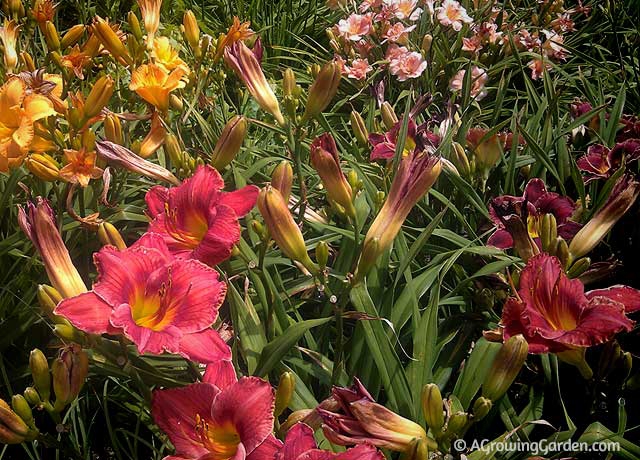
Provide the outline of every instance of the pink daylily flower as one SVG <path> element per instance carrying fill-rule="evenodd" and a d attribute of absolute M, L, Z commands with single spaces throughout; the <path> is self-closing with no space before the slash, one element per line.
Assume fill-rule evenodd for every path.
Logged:
<path fill-rule="evenodd" d="M 450 26 L 456 31 L 460 31 L 465 23 L 472 23 L 473 19 L 468 15 L 466 10 L 458 1 L 452 0 L 444 0 L 441 6 L 435 9 L 438 21 L 444 26 Z"/>
<path fill-rule="evenodd" d="M 389 67 L 391 74 L 396 75 L 399 81 L 405 81 L 411 78 L 417 78 L 423 73 L 427 66 L 427 63 L 419 52 L 411 52 L 405 47 L 391 47 L 387 53 L 387 58 L 389 61 Z"/>
<path fill-rule="evenodd" d="M 560 261 L 556 257 L 542 253 L 530 258 L 520 277 L 520 285 L 517 297 L 512 297 L 507 300 L 502 315 L 503 334 L 505 341 L 515 335 L 521 334 L 527 339 L 530 353 L 560 352 L 597 345 L 610 339 L 618 332 L 631 330 L 634 323 L 624 314 L 640 310 L 640 291 L 624 286 L 614 286 L 608 289 L 601 289 L 584 293 L 584 286 L 580 280 L 568 278 L 563 271 Z"/>
<path fill-rule="evenodd" d="M 367 59 L 354 59 L 351 65 L 344 68 L 349 79 L 350 78 L 358 80 L 362 80 L 366 79 L 368 73 L 372 71 L 373 67 L 369 63 Z"/>
<path fill-rule="evenodd" d="M 389 27 L 384 33 L 385 41 L 387 40 L 392 43 L 401 43 L 405 44 L 408 40 L 408 34 L 416 28 L 416 25 L 406 27 L 402 22 L 397 22 Z"/>
<path fill-rule="evenodd" d="M 239 241 L 241 231 L 238 219 L 247 214 L 254 207 L 260 188 L 251 185 L 232 192 L 223 192 L 224 182 L 219 173 L 211 166 L 200 166 L 192 177 L 186 180 L 179 187 L 167 188 L 158 185 L 151 188 L 145 198 L 152 221 L 148 231 L 162 235 L 168 248 L 176 257 L 197 259 L 211 266 L 218 264 L 228 258 L 234 245 Z"/>
<path fill-rule="evenodd" d="M 272 460 L 283 444 L 272 435 L 274 420 L 274 393 L 269 383 L 256 377 L 244 377 L 239 380 L 211 383 L 196 383 L 180 388 L 154 391 L 152 401 L 152 416 L 159 427 L 168 435 L 176 450 L 175 455 L 169 456 L 163 460 Z"/>
<path fill-rule="evenodd" d="M 472 66 L 471 73 L 472 71 L 470 95 L 480 101 L 488 94 L 485 88 L 486 83 L 488 80 L 488 75 L 485 70 L 477 66 Z M 462 90 L 466 73 L 466 69 L 462 69 L 454 75 L 450 82 L 449 86 L 452 91 L 458 91 Z"/>
<path fill-rule="evenodd" d="M 303 423 L 297 423 L 287 433 L 284 444 L 280 450 L 276 453 L 274 460 L 384 460 L 385 457 L 375 448 L 367 444 L 363 444 L 346 450 L 346 452 L 336 453 L 329 451 L 318 449 L 313 433 L 312 428 Z"/>
<path fill-rule="evenodd" d="M 191 360 L 206 363 L 231 359 L 230 349 L 217 332 L 210 327 L 218 317 L 218 310 L 226 294 L 226 284 L 219 281 L 217 272 L 199 261 L 174 259 L 161 235 L 147 233 L 132 246 L 121 251 L 112 246 L 106 246 L 93 256 L 99 275 L 91 291 L 64 300 L 55 308 L 55 314 L 65 317 L 77 328 L 88 333 L 122 335 L 134 342 L 140 353 L 160 354 L 164 352 L 177 353 Z"/>
<path fill-rule="evenodd" d="M 352 14 L 346 19 L 339 20 L 338 29 L 341 35 L 347 39 L 353 41 L 360 41 L 365 36 L 370 34 L 373 26 L 372 21 L 372 15 L 368 13 L 363 15 L 356 14 Z"/>

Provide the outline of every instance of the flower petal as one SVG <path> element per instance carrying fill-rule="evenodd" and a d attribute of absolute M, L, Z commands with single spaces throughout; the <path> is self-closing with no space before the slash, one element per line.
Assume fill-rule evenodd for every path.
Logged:
<path fill-rule="evenodd" d="M 284 445 L 281 450 L 276 456 L 274 460 L 296 460 L 304 453 L 317 448 L 317 445 L 314 436 L 313 429 L 304 423 L 296 423 L 287 433 Z"/>
<path fill-rule="evenodd" d="M 235 369 L 231 360 L 219 360 L 221 361 L 212 362 L 207 365 L 203 378 L 204 382 L 213 384 L 220 389 L 224 389 L 238 381 Z"/>
<path fill-rule="evenodd" d="M 203 445 L 200 437 L 196 431 L 197 415 L 208 421 L 212 403 L 220 391 L 215 386 L 205 383 L 196 383 L 180 388 L 153 391 L 151 410 L 154 421 L 169 437 L 176 449 L 176 454 L 190 458 L 195 458 L 209 452 Z"/>
<path fill-rule="evenodd" d="M 233 192 L 224 193 L 219 202 L 219 204 L 227 206 L 234 210 L 237 217 L 244 217 L 255 205 L 259 191 L 259 188 L 253 185 L 249 185 Z"/>
<path fill-rule="evenodd" d="M 616 285 L 608 288 L 593 290 L 586 293 L 586 297 L 590 300 L 596 297 L 604 297 L 617 302 L 621 303 L 624 307 L 626 313 L 631 313 L 640 310 L 640 291 L 631 287 L 620 285 Z"/>
<path fill-rule="evenodd" d="M 153 217 L 165 212 L 165 204 L 167 201 L 169 188 L 168 190 L 166 187 L 160 186 L 154 186 L 146 193 L 145 197 L 145 201 L 147 205 L 148 209 L 148 214 Z"/>
<path fill-rule="evenodd" d="M 276 438 L 272 435 L 269 435 L 266 439 L 247 456 L 247 460 L 277 460 L 276 454 L 282 446 L 282 442 Z"/>
<path fill-rule="evenodd" d="M 211 266 L 215 265 L 225 260 L 230 257 L 233 246 L 239 241 L 241 234 L 241 230 L 235 212 L 230 208 L 226 206 L 217 206 L 211 214 L 209 218 L 209 228 L 203 239 L 193 252 L 193 257 Z"/>
<path fill-rule="evenodd" d="M 182 335 L 181 329 L 171 325 L 159 331 L 138 325 L 132 316 L 131 307 L 127 304 L 122 304 L 114 310 L 110 320 L 114 327 L 122 328 L 124 335 L 135 343 L 140 353 L 147 353 L 160 354 L 166 351 L 172 353 L 179 352 Z"/>
<path fill-rule="evenodd" d="M 212 329 L 206 329 L 197 333 L 187 334 L 182 337 L 179 347 L 179 353 L 189 359 L 198 362 L 207 364 L 210 363 L 215 363 L 222 360 L 231 360 L 231 351 L 229 346 L 223 341 L 218 332 Z"/>
<path fill-rule="evenodd" d="M 109 319 L 112 313 L 112 307 L 91 291 L 61 301 L 54 310 L 55 314 L 62 316 L 69 320 L 75 327 L 85 332 L 94 334 L 113 333 L 113 329 L 110 324 Z"/>

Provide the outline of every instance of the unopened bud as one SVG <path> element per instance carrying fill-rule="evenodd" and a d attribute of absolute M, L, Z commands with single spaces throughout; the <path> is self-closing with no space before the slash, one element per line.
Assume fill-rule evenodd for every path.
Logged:
<path fill-rule="evenodd" d="M 399 121 L 397 116 L 393 108 L 389 102 L 385 101 L 382 105 L 380 109 L 382 120 L 384 125 L 387 130 L 391 130 Z"/>
<path fill-rule="evenodd" d="M 120 119 L 114 113 L 109 113 L 104 120 L 104 134 L 106 139 L 110 141 L 118 144 L 122 144 L 123 142 L 122 125 Z"/>
<path fill-rule="evenodd" d="M 89 361 L 87 353 L 76 343 L 64 348 L 60 352 L 59 357 L 54 360 L 52 366 L 53 386 L 56 399 L 54 407 L 57 411 L 61 410 L 78 396 L 81 389 L 88 374 Z"/>
<path fill-rule="evenodd" d="M 246 136 L 248 124 L 246 117 L 236 115 L 228 121 L 223 129 L 219 139 L 216 143 L 212 156 L 211 165 L 220 171 L 230 164 L 239 152 Z"/>
<path fill-rule="evenodd" d="M 94 34 L 102 44 L 111 54 L 115 59 L 119 60 L 122 64 L 127 65 L 133 64 L 133 61 L 125 45 L 107 22 L 103 18 L 96 16 L 92 25 L 92 30 Z"/>
<path fill-rule="evenodd" d="M 357 111 L 352 111 L 350 115 L 350 122 L 352 130 L 357 141 L 361 147 L 368 147 L 368 138 L 369 134 L 365 124 L 365 122 L 361 115 Z"/>
<path fill-rule="evenodd" d="M 401 455 L 399 460 L 429 460 L 429 455 L 428 448 L 426 440 L 422 438 L 414 438 L 409 444 L 406 449 Z"/>
<path fill-rule="evenodd" d="M 43 401 L 48 401 L 50 397 L 51 379 L 48 362 L 44 354 L 38 349 L 33 349 L 30 354 L 29 365 L 34 383 L 34 386 Z"/>
<path fill-rule="evenodd" d="M 459 411 L 452 414 L 449 419 L 447 426 L 447 435 L 452 436 L 458 437 L 464 434 L 464 433 L 469 417 L 467 413 L 462 411 Z"/>
<path fill-rule="evenodd" d="M 34 153 L 25 159 L 25 165 L 30 172 L 42 180 L 52 182 L 59 179 L 59 166 L 55 159 L 46 153 Z"/>
<path fill-rule="evenodd" d="M 324 65 L 319 72 L 309 90 L 306 106 L 302 121 L 311 119 L 322 113 L 336 95 L 341 79 L 341 74 L 339 66 L 334 60 Z"/>
<path fill-rule="evenodd" d="M 200 29 L 193 11 L 187 9 L 184 14 L 183 19 L 184 35 L 187 41 L 194 52 L 199 51 Z"/>
<path fill-rule="evenodd" d="M 481 396 L 475 402 L 473 408 L 473 413 L 474 421 L 478 421 L 484 418 L 488 414 L 491 409 L 493 404 L 491 400 Z"/>
<path fill-rule="evenodd" d="M 521 335 L 517 335 L 509 338 L 501 347 L 496 355 L 482 386 L 482 396 L 494 402 L 499 400 L 506 392 L 513 382 L 523 366 L 528 354 L 528 344 L 525 338 Z"/>
<path fill-rule="evenodd" d="M 110 245 L 115 247 L 120 250 L 124 250 L 127 247 L 122 237 L 116 228 L 109 222 L 103 221 L 98 228 L 98 236 L 100 240 L 103 245 Z"/>
<path fill-rule="evenodd" d="M 0 399 L 0 443 L 5 444 L 18 444 L 24 442 L 29 436 L 29 428 L 25 423 L 11 408 L 5 401 Z"/>
<path fill-rule="evenodd" d="M 591 259 L 587 257 L 583 257 L 574 262 L 573 263 L 567 272 L 567 276 L 570 278 L 578 278 L 589 269 L 591 263 Z"/>
<path fill-rule="evenodd" d="M 539 234 L 542 248 L 543 251 L 550 254 L 554 254 L 557 246 L 557 239 L 558 235 L 557 230 L 557 222 L 555 217 L 552 213 L 548 213 L 543 216 L 540 230 Z"/>
<path fill-rule="evenodd" d="M 329 256 L 329 248 L 328 244 L 324 241 L 320 241 L 316 247 L 316 260 L 321 270 L 324 270 L 327 264 Z"/>
<path fill-rule="evenodd" d="M 33 73 L 36 69 L 35 63 L 32 57 L 27 51 L 23 51 L 20 55 L 22 61 L 27 70 Z"/>
<path fill-rule="evenodd" d="M 59 35 L 57 30 L 55 26 L 50 20 L 45 23 L 44 34 L 46 43 L 49 51 L 59 51 L 61 45 Z"/>
<path fill-rule="evenodd" d="M 297 92 L 296 88 L 297 86 L 295 74 L 291 68 L 287 68 L 283 73 L 283 96 L 296 96 L 295 92 Z"/>
<path fill-rule="evenodd" d="M 81 39 L 84 34 L 85 30 L 85 26 L 82 24 L 76 24 L 67 31 L 63 36 L 60 42 L 60 46 L 63 50 L 73 46 Z"/>
<path fill-rule="evenodd" d="M 56 324 L 53 330 L 54 334 L 61 339 L 68 342 L 80 341 L 82 337 L 81 333 L 70 324 Z"/>
<path fill-rule="evenodd" d="M 444 411 L 443 400 L 438 385 L 432 383 L 424 385 L 421 395 L 421 400 L 423 413 L 426 423 L 434 434 L 439 433 L 444 425 Z"/>
<path fill-rule="evenodd" d="M 37 289 L 37 294 L 39 303 L 44 313 L 56 324 L 70 324 L 66 319 L 53 313 L 56 307 L 63 297 L 54 287 L 47 285 L 39 285 Z"/>
<path fill-rule="evenodd" d="M 177 95 L 172 93 L 169 97 L 169 104 L 172 109 L 179 112 L 183 111 L 184 107 L 183 99 Z"/>
<path fill-rule="evenodd" d="M 470 177 L 471 173 L 471 166 L 467 155 L 463 147 L 457 142 L 452 142 L 452 161 L 461 176 L 466 177 Z"/>
<path fill-rule="evenodd" d="M 280 192 L 285 202 L 288 204 L 293 182 L 293 169 L 290 162 L 286 160 L 282 160 L 273 171 L 271 179 L 271 185 Z"/>
<path fill-rule="evenodd" d="M 24 395 L 25 399 L 30 405 L 35 406 L 40 405 L 42 402 L 39 395 L 37 391 L 34 387 L 26 387 L 24 391 Z"/>
<path fill-rule="evenodd" d="M 90 119 L 99 114 L 109 101 L 114 91 L 114 82 L 111 76 L 106 75 L 98 79 L 95 83 L 86 99 L 84 107 L 84 115 L 85 119 Z"/>
<path fill-rule="evenodd" d="M 29 404 L 23 395 L 17 394 L 12 396 L 11 405 L 15 413 L 29 426 L 33 426 L 34 422 L 33 414 Z"/>
<path fill-rule="evenodd" d="M 133 11 L 129 11 L 127 17 L 127 21 L 132 34 L 138 42 L 141 42 L 143 38 L 143 34 L 140 22 L 137 16 Z"/>
<path fill-rule="evenodd" d="M 565 270 L 571 265 L 572 259 L 567 242 L 563 238 L 558 237 L 556 241 L 557 241 L 555 252 L 556 257 L 559 259 L 562 265 Z"/>
<path fill-rule="evenodd" d="M 280 434 L 286 434 L 286 432 L 296 424 L 300 422 L 305 422 L 306 424 L 306 419 L 315 411 L 311 409 L 303 409 L 296 411 L 292 412 L 287 418 L 285 422 L 280 426 Z"/>
<path fill-rule="evenodd" d="M 295 376 L 290 372 L 284 372 L 280 377 L 279 383 L 276 391 L 274 415 L 278 417 L 289 405 L 295 389 Z"/>
<path fill-rule="evenodd" d="M 424 54 L 425 56 L 428 55 L 431 49 L 432 42 L 434 37 L 430 34 L 426 34 L 423 38 L 421 46 L 421 50 Z"/>

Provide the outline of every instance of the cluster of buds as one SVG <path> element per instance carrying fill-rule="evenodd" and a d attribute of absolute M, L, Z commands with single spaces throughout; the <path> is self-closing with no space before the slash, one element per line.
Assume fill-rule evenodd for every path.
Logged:
<path fill-rule="evenodd" d="M 0 443 L 5 444 L 17 444 L 36 439 L 39 433 L 33 426 L 33 416 L 29 406 L 21 395 L 15 395 L 12 399 L 12 405 L 10 406 L 4 400 L 0 399 Z"/>

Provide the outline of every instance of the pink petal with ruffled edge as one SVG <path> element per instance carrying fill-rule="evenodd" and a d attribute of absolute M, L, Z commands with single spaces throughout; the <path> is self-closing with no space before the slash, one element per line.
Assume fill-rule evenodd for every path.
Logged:
<path fill-rule="evenodd" d="M 69 320 L 75 327 L 85 332 L 93 334 L 99 334 L 108 333 L 113 334 L 119 331 L 111 326 L 109 319 L 112 313 L 112 307 L 91 291 L 61 301 L 54 310 L 55 314 L 62 316 Z"/>
<path fill-rule="evenodd" d="M 220 360 L 208 364 L 203 377 L 204 382 L 213 384 L 220 389 L 224 389 L 238 381 L 234 366 L 231 360 Z"/>
<path fill-rule="evenodd" d="M 275 457 L 275 460 L 297 460 L 301 454 L 317 448 L 317 446 L 312 428 L 303 423 L 296 423 L 287 433 L 284 445 Z"/>
<path fill-rule="evenodd" d="M 257 186 L 249 185 L 241 189 L 223 194 L 219 201 L 219 205 L 225 205 L 233 209 L 237 217 L 244 217 L 255 205 L 260 190 Z"/>
<path fill-rule="evenodd" d="M 206 364 L 211 363 L 215 363 L 222 360 L 231 360 L 231 352 L 230 348 L 222 339 L 217 331 L 208 328 L 203 331 L 182 336 L 179 346 L 179 353 L 190 360 Z"/>
<path fill-rule="evenodd" d="M 209 229 L 200 243 L 194 250 L 192 256 L 197 259 L 202 261 L 207 264 L 213 266 L 229 258 L 233 247 L 239 240 L 241 235 L 241 230 L 235 213 L 230 207 L 224 206 L 217 206 L 211 213 L 209 219 Z"/>
<path fill-rule="evenodd" d="M 184 456 L 188 458 L 196 458 L 209 453 L 202 443 L 200 437 L 196 431 L 196 414 L 208 422 L 212 404 L 220 390 L 214 386 L 206 383 L 195 383 L 185 387 L 165 390 L 157 390 L 153 392 L 151 407 L 152 416 L 157 425 L 167 434 L 175 447 L 177 456 Z"/>
<path fill-rule="evenodd" d="M 614 301 L 621 303 L 624 307 L 626 313 L 631 313 L 640 310 L 640 291 L 631 287 L 620 285 L 616 285 L 608 288 L 593 290 L 586 293 L 587 298 L 591 300 L 596 297 L 605 297 Z"/>

